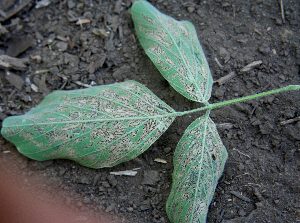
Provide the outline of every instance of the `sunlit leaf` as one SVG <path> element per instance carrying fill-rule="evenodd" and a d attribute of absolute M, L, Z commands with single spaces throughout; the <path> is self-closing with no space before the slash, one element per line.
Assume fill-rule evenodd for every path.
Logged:
<path fill-rule="evenodd" d="M 222 174 L 227 157 L 227 152 L 218 134 L 215 124 L 208 116 L 209 112 L 207 114 L 195 120 L 186 130 L 176 149 L 174 156 L 174 161 L 173 182 L 171 192 L 167 202 L 167 212 L 171 222 L 184 223 L 196 223 L 205 222 L 209 205 L 214 195 L 218 180 Z"/>
<path fill-rule="evenodd" d="M 161 115 L 167 115 L 175 111 L 152 93 L 152 92 L 142 85 L 133 81 L 129 81 L 122 83 L 104 86 L 100 86 L 84 89 L 69 91 L 56 91 L 47 96 L 37 107 L 31 110 L 26 115 L 10 117 L 4 120 L 1 132 L 4 137 L 16 145 L 19 151 L 26 156 L 39 161 L 58 158 L 73 160 L 83 165 L 94 168 L 109 167 L 134 158 L 147 149 L 169 126 L 173 121 L 175 117 L 161 117 Z"/>
<path fill-rule="evenodd" d="M 200 102 L 206 102 L 210 98 L 212 85 L 212 78 L 208 64 L 201 46 L 197 37 L 196 31 L 194 27 L 190 22 L 184 21 L 179 22 L 168 16 L 161 13 L 148 2 L 141 0 L 135 2 L 131 9 L 132 16 L 140 42 L 147 54 L 162 74 L 176 90 L 189 99 Z"/>

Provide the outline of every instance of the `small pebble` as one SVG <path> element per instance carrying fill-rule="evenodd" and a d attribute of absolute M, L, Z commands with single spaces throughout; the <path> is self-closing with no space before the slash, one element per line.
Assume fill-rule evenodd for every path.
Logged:
<path fill-rule="evenodd" d="M 128 206 L 127 211 L 131 212 L 135 210 L 131 207 L 129 207 Z"/>
<path fill-rule="evenodd" d="M 75 7 L 76 5 L 72 0 L 68 0 L 67 4 L 69 9 L 71 9 Z"/>
<path fill-rule="evenodd" d="M 109 183 L 105 181 L 106 182 L 102 182 L 102 186 L 105 188 L 109 188 L 110 186 L 110 184 Z"/>
<path fill-rule="evenodd" d="M 83 203 L 87 204 L 91 203 L 91 202 L 90 198 L 86 197 L 85 197 L 83 201 Z"/>
<path fill-rule="evenodd" d="M 107 179 L 112 187 L 115 187 L 116 186 L 118 182 L 113 175 L 109 175 L 108 174 Z"/>
<path fill-rule="evenodd" d="M 188 7 L 187 9 L 189 13 L 193 13 L 195 9 L 194 7 Z"/>
<path fill-rule="evenodd" d="M 171 150 L 171 148 L 169 147 L 165 147 L 164 150 L 165 153 L 169 153 Z"/>
<path fill-rule="evenodd" d="M 148 205 L 141 205 L 140 207 L 141 211 L 143 211 L 151 209 L 152 208 Z"/>
<path fill-rule="evenodd" d="M 240 208 L 242 209 L 239 209 L 239 213 L 238 211 L 239 216 L 243 216 L 242 217 L 246 216 L 246 211 L 245 213 L 244 209 Z"/>
<path fill-rule="evenodd" d="M 103 186 L 101 186 L 97 189 L 99 189 L 99 192 L 103 192 L 106 191 L 105 187 Z"/>
<path fill-rule="evenodd" d="M 108 206 L 105 210 L 105 212 L 108 212 L 106 213 L 113 211 L 111 210 L 115 209 L 116 205 L 117 204 L 113 203 L 112 204 Z"/>

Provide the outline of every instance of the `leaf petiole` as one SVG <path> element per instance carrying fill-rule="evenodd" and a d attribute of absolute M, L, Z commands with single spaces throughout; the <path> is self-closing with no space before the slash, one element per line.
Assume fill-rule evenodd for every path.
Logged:
<path fill-rule="evenodd" d="M 294 90 L 298 90 L 300 89 L 300 85 L 289 85 L 289 86 L 261 93 L 244 97 L 231 100 L 208 105 L 204 107 L 199 108 L 183 112 L 176 112 L 176 116 L 180 116 L 196 112 L 205 110 L 212 109 L 228 105 L 236 103 L 254 99 L 281 92 L 286 91 Z"/>

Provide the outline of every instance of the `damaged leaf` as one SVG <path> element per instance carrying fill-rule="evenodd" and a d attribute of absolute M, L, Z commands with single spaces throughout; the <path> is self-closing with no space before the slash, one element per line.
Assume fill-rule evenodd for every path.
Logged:
<path fill-rule="evenodd" d="M 167 213 L 172 223 L 173 222 L 206 222 L 206 218 L 209 206 L 213 197 L 219 179 L 223 171 L 227 157 L 227 151 L 220 138 L 214 123 L 209 117 L 209 111 L 205 115 L 195 120 L 186 130 L 178 145 L 174 155 L 174 161 L 173 182 L 171 191 L 167 203 Z"/>
<path fill-rule="evenodd" d="M 128 81 L 122 83 L 104 86 L 100 86 L 84 89 L 69 91 L 56 91 L 47 96 L 38 106 L 24 115 L 11 117 L 4 120 L 1 132 L 4 137 L 16 145 L 19 151 L 24 155 L 30 158 L 41 161 L 51 159 L 71 159 L 85 166 L 93 168 L 110 167 L 132 159 L 136 157 L 150 147 L 170 125 L 173 121 L 175 117 L 160 117 L 174 112 L 174 110 L 158 98 L 152 92 L 142 85 L 133 81 Z"/>
<path fill-rule="evenodd" d="M 146 1 L 142 0 L 134 3 L 131 10 L 135 28 L 141 44 L 147 54 L 167 81 L 181 94 L 191 100 L 206 103 L 210 97 L 213 81 L 207 61 L 201 46 L 199 42 L 195 28 L 189 21 L 178 21 L 160 12 L 149 3 Z"/>

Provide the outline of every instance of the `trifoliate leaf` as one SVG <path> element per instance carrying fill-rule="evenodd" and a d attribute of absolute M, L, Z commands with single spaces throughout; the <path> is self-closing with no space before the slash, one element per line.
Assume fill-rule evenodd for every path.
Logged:
<path fill-rule="evenodd" d="M 37 107 L 31 110 L 25 115 L 10 117 L 4 120 L 1 132 L 4 137 L 16 145 L 19 151 L 26 156 L 39 161 L 58 158 L 65 159 L 71 159 L 85 166 L 93 168 L 109 167 L 133 159 L 150 147 L 170 125 L 173 121 L 175 117 L 161 117 L 163 114 L 167 116 L 175 111 L 158 98 L 148 89 L 139 83 L 132 81 L 104 86 L 99 86 L 86 89 L 67 91 L 56 91 L 47 96 Z"/>
<path fill-rule="evenodd" d="M 211 96 L 212 78 L 208 64 L 201 46 L 197 37 L 196 31 L 194 27 L 190 22 L 184 21 L 178 21 L 160 12 L 148 2 L 143 0 L 135 2 L 131 9 L 132 16 L 140 42 L 146 53 L 154 63 L 161 73 L 176 90 L 190 100 L 201 102 L 207 102 Z"/>
<path fill-rule="evenodd" d="M 227 152 L 218 134 L 215 124 L 208 116 L 209 112 L 207 114 L 197 119 L 187 128 L 176 149 L 174 156 L 174 163 L 173 180 L 171 192 L 167 202 L 167 213 L 171 222 L 182 223 L 201 223 L 206 222 L 206 218 L 209 206 L 214 195 L 218 180 L 222 174 L 227 157 Z"/>

